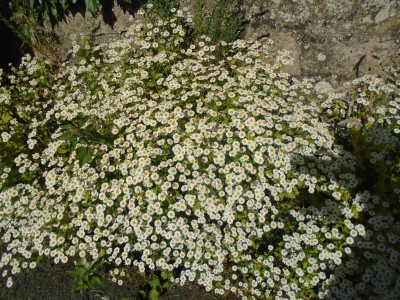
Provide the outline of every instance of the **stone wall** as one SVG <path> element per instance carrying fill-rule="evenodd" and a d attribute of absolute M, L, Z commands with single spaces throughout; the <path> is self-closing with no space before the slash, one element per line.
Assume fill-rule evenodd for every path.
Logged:
<path fill-rule="evenodd" d="M 396 0 L 243 0 L 241 6 L 245 22 L 244 28 L 240 37 L 244 39 L 256 39 L 262 42 L 269 38 L 274 39 L 274 45 L 271 49 L 272 53 L 282 49 L 290 50 L 294 59 L 293 65 L 288 67 L 286 71 L 299 78 L 307 77 L 314 78 L 318 81 L 328 81 L 335 87 L 343 82 L 363 75 L 371 69 L 378 70 L 383 66 L 389 64 L 391 59 L 399 56 L 400 32 L 400 1 Z M 129 27 L 139 6 L 127 8 L 115 4 L 105 9 L 94 18 L 89 12 L 84 15 L 78 12 L 67 15 L 64 21 L 57 25 L 54 29 L 62 42 L 62 50 L 70 48 L 73 40 L 78 40 L 84 36 L 92 38 L 97 42 L 102 42 L 120 38 Z M 178 0 L 180 6 L 188 8 L 189 12 L 193 13 L 194 0 Z M 213 7 L 218 0 L 206 0 L 208 7 Z"/>
<path fill-rule="evenodd" d="M 370 67 L 388 64 L 390 60 L 398 54 L 400 39 L 400 1 L 390 0 L 279 0 L 266 1 L 250 0 L 245 5 L 245 18 L 250 21 L 245 29 L 244 37 L 256 39 L 268 34 L 275 42 L 275 49 L 284 48 L 292 51 L 295 60 L 289 72 L 297 77 L 308 77 L 324 79 L 335 84 L 365 74 Z"/>

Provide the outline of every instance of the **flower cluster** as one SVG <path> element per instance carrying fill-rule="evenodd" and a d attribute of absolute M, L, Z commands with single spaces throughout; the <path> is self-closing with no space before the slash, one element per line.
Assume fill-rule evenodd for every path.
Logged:
<path fill-rule="evenodd" d="M 330 294 L 341 299 L 353 299 L 362 296 L 369 299 L 395 299 L 399 297 L 400 280 L 398 278 L 398 266 L 400 228 L 398 223 L 399 215 L 400 192 L 398 180 L 400 162 L 399 157 L 400 109 L 400 81 L 396 70 L 390 68 L 385 70 L 391 79 L 385 82 L 381 77 L 367 75 L 348 84 L 353 87 L 349 93 L 332 93 L 326 96 L 321 105 L 323 110 L 321 115 L 326 115 L 330 118 L 331 126 L 335 128 L 339 136 L 349 139 L 352 150 L 356 157 L 358 177 L 366 190 L 360 189 L 356 195 L 357 205 L 362 207 L 363 214 L 355 216 L 364 219 L 365 231 L 365 236 L 354 243 L 353 249 L 358 255 L 351 255 L 345 265 L 327 285 Z M 357 282 L 353 282 L 353 277 L 362 278 Z M 342 120 L 336 117 L 341 116 Z"/>
<path fill-rule="evenodd" d="M 321 121 L 321 106 L 307 100 L 313 85 L 307 80 L 299 81 L 280 71 L 282 65 L 290 63 L 289 53 L 282 51 L 273 65 L 263 62 L 268 47 L 259 43 L 239 40 L 229 44 L 212 45 L 206 36 L 193 43 L 187 41 L 183 12 L 178 10 L 175 18 L 164 22 L 150 17 L 151 22 L 132 25 L 124 40 L 94 47 L 76 45 L 72 52 L 74 63 L 66 64 L 62 70 L 53 71 L 47 63 L 26 57 L 16 75 L 10 77 L 12 87 L 1 89 L 0 101 L 12 120 L 2 134 L 3 144 L 20 151 L 13 161 L 2 151 L 0 202 L 0 222 L 1 242 L 7 245 L 0 262 L 4 277 L 35 266 L 38 258 L 48 255 L 56 263 L 83 258 L 93 260 L 102 256 L 117 268 L 112 271 L 113 281 L 123 284 L 124 267 L 136 266 L 142 273 L 157 269 L 174 272 L 173 281 L 182 285 L 189 281 L 195 281 L 207 290 L 222 295 L 232 292 L 244 297 L 299 298 L 318 295 L 321 299 L 337 291 L 329 287 L 342 278 L 338 272 L 346 261 L 346 269 L 353 270 L 356 265 L 352 248 L 367 249 L 373 239 L 360 217 L 364 211 L 373 212 L 371 201 L 381 201 L 368 193 L 353 193 L 358 185 L 355 156 L 337 144 L 329 125 Z M 376 232 L 389 225 L 398 230 L 394 219 L 377 216 L 368 220 Z M 399 235 L 381 236 L 382 252 L 387 251 L 386 238 L 397 246 Z M 398 117 L 395 98 L 387 112 Z M 391 248 L 391 262 L 397 262 L 398 252 Z M 378 276 L 392 275 L 384 268 Z M 217 46 L 224 58 L 216 59 Z M 374 278 L 376 270 L 365 280 Z"/>

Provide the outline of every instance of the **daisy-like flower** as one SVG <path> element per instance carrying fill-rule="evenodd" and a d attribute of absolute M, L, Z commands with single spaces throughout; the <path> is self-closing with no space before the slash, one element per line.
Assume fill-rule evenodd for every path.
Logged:
<path fill-rule="evenodd" d="M 111 274 L 114 282 L 122 284 L 122 265 L 134 265 L 141 271 L 160 269 L 181 275 L 170 280 L 182 284 L 196 279 L 205 289 L 221 295 L 230 290 L 243 298 L 292 298 L 302 293 L 308 298 L 310 289 L 326 295 L 325 288 L 335 282 L 342 287 L 340 291 L 328 290 L 337 298 L 345 298 L 346 285 L 340 276 L 327 278 L 326 271 L 338 267 L 356 274 L 365 271 L 368 281 L 379 280 L 374 274 L 389 274 L 396 263 L 395 247 L 397 239 L 392 194 L 383 197 L 353 190 L 359 188 L 356 174 L 360 154 L 369 153 L 368 162 L 375 164 L 395 164 L 387 152 L 396 142 L 394 135 L 399 126 L 397 115 L 400 108 L 396 86 L 371 76 L 357 79 L 351 110 L 345 96 L 333 93 L 315 96 L 312 80 L 297 80 L 279 70 L 291 61 L 288 51 L 280 51 L 273 66 L 266 64 L 263 59 L 270 55 L 265 44 L 240 40 L 213 46 L 209 37 L 203 36 L 184 49 L 186 31 L 183 18 L 186 12 L 173 10 L 169 20 L 160 20 L 149 5 L 139 13 L 151 14 L 151 22 L 137 23 L 130 28 L 123 40 L 93 48 L 87 44 L 75 48 L 80 57 L 76 65 L 72 61 L 56 71 L 36 59 L 23 59 L 22 71 L 8 78 L 14 88 L 0 87 L 0 104 L 6 112 L 12 107 L 19 119 L 11 119 L 2 127 L 2 139 L 6 148 L 0 180 L 0 230 L 6 251 L 1 258 L 0 267 L 9 266 L 12 275 L 27 267 L 34 268 L 30 260 L 38 254 L 65 263 L 70 256 L 95 260 L 101 257 L 116 267 Z M 367 259 L 386 253 L 390 261 L 383 270 L 371 263 L 362 270 L 354 265 L 352 252 L 361 250 Z M 354 147 L 342 147 L 332 132 L 333 126 L 344 142 L 361 133 Z M 358 114 L 356 125 L 336 126 L 349 113 Z M 389 103 L 378 102 L 377 113 L 369 108 L 375 102 L 375 94 Z M 269 243 L 259 254 L 256 247 L 267 235 Z M 226 54 L 216 60 L 216 50 Z M 351 151 L 360 146 L 357 158 Z M 82 57 L 81 51 L 96 54 Z M 373 151 L 367 150 L 369 144 L 375 147 Z"/>
<path fill-rule="evenodd" d="M 7 280 L 6 286 L 7 288 L 11 288 L 13 285 L 13 281 L 11 277 L 10 276 Z"/>

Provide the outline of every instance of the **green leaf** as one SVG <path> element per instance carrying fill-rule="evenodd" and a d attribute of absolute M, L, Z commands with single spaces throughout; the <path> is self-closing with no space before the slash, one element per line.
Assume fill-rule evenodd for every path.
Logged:
<path fill-rule="evenodd" d="M 66 140 L 70 137 L 70 133 L 69 132 L 65 132 L 67 133 L 64 133 L 60 136 L 56 139 L 58 140 Z"/>
<path fill-rule="evenodd" d="M 63 124 L 65 125 L 61 125 L 60 128 L 65 129 L 67 130 L 71 128 L 73 126 L 70 124 Z"/>
<path fill-rule="evenodd" d="M 45 25 L 50 21 L 49 12 L 48 5 L 49 4 L 45 3 L 45 9 L 43 13 L 43 24 Z"/>
<path fill-rule="evenodd" d="M 97 132 L 96 130 L 96 126 L 94 124 L 90 124 L 85 128 L 88 132 L 89 131 L 93 133 Z"/>
<path fill-rule="evenodd" d="M 62 146 L 59 148 L 58 149 L 58 153 L 63 154 L 64 154 L 69 151 L 68 150 L 66 147 Z"/>
<path fill-rule="evenodd" d="M 126 273 L 126 277 L 131 281 L 132 279 L 131 275 L 129 274 L 131 273 Z"/>
<path fill-rule="evenodd" d="M 27 24 L 23 24 L 18 26 L 17 25 L 17 30 L 21 35 L 22 36 L 26 38 L 30 38 L 30 34 L 29 30 L 30 26 Z"/>
<path fill-rule="evenodd" d="M 84 289 L 88 287 L 86 285 L 81 279 L 78 283 L 78 287 L 79 287 L 80 294 L 82 294 Z"/>
<path fill-rule="evenodd" d="M 160 282 L 158 277 L 156 275 L 149 283 L 153 288 L 153 289 L 159 286 L 160 286 Z"/>
<path fill-rule="evenodd" d="M 90 151 L 87 151 L 87 152 L 84 158 L 83 157 L 82 165 L 83 165 L 91 161 L 92 160 L 92 156 L 90 155 Z"/>
<path fill-rule="evenodd" d="M 70 149 L 70 153 L 72 153 L 75 148 L 77 144 L 77 140 L 78 139 L 74 138 L 72 139 L 71 140 Z"/>
<path fill-rule="evenodd" d="M 90 150 L 88 147 L 81 147 L 76 150 L 76 157 L 79 161 L 81 167 L 82 166 L 86 163 L 90 162 L 91 161 L 91 157 Z"/>
<path fill-rule="evenodd" d="M 157 290 L 156 289 L 152 289 L 149 294 L 149 300 L 158 300 L 159 294 Z"/>
<path fill-rule="evenodd" d="M 86 11 L 90 11 L 94 17 L 97 12 L 99 3 L 99 1 L 97 0 L 85 0 L 85 3 Z"/>
<path fill-rule="evenodd" d="M 80 279 L 81 278 L 85 275 L 86 271 L 84 268 L 77 268 L 75 272 L 76 272 L 76 277 Z"/>
<path fill-rule="evenodd" d="M 196 201 L 195 205 L 193 207 L 193 211 L 197 211 L 195 210 L 200 209 L 201 205 L 201 202 L 200 201 Z"/>
<path fill-rule="evenodd" d="M 84 135 L 90 137 L 90 138 L 95 139 L 94 135 L 93 134 L 90 130 L 86 129 L 85 128 L 82 132 Z"/>
<path fill-rule="evenodd" d="M 162 270 L 161 275 L 162 279 L 168 279 L 169 278 L 168 273 L 167 273 L 163 271 Z"/>
<path fill-rule="evenodd" d="M 51 11 L 53 16 L 54 16 L 57 21 L 58 19 L 59 18 L 57 9 L 55 7 L 51 7 Z"/>
<path fill-rule="evenodd" d="M 97 84 L 96 82 L 92 82 L 90 85 L 90 88 L 92 91 L 96 88 Z"/>
<path fill-rule="evenodd" d="M 100 278 L 97 276 L 95 276 L 90 279 L 90 283 L 92 287 L 99 287 L 103 286 L 103 285 Z"/>
<path fill-rule="evenodd" d="M 85 190 L 84 195 L 84 200 L 87 201 L 88 201 L 88 200 L 90 197 L 90 192 L 87 190 Z"/>
<path fill-rule="evenodd" d="M 162 286 L 163 289 L 167 289 L 169 291 L 172 287 L 174 284 L 172 282 L 168 281 L 169 282 L 165 282 Z"/>
<path fill-rule="evenodd" d="M 32 10 L 29 15 L 29 18 L 33 24 L 36 24 L 36 16 L 34 11 Z"/>
<path fill-rule="evenodd" d="M 104 143 L 106 143 L 106 140 L 99 132 L 98 133 L 94 124 L 89 124 L 82 132 L 82 133 L 89 137 L 94 141 L 98 141 Z"/>
<path fill-rule="evenodd" d="M 85 273 L 83 277 L 82 278 L 84 282 L 89 284 L 90 287 L 89 276 L 89 274 Z"/>
<path fill-rule="evenodd" d="M 76 125 L 77 123 L 78 127 L 83 127 L 83 126 L 89 118 L 89 116 L 86 116 L 82 118 L 76 120 Z"/>
<path fill-rule="evenodd" d="M 68 5 L 67 0 L 60 0 L 60 3 L 64 11 L 68 8 Z"/>

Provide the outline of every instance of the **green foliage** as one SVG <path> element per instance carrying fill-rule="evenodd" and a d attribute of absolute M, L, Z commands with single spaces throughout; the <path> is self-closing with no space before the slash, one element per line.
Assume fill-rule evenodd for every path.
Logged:
<path fill-rule="evenodd" d="M 151 0 L 149 1 L 153 6 L 155 11 L 162 20 L 170 20 L 173 15 L 172 9 L 177 9 L 178 5 L 178 3 L 174 0 Z"/>
<path fill-rule="evenodd" d="M 10 21 L 1 16 L 0 19 L 15 32 L 26 44 L 48 56 L 53 61 L 59 63 L 64 59 L 59 57 L 52 33 L 46 30 L 44 26 L 50 22 L 57 23 L 73 4 L 77 4 L 78 0 L 12 0 L 8 3 L 13 14 Z M 240 0 L 229 1 L 225 0 L 220 0 L 212 10 L 211 14 L 207 14 L 208 9 L 206 9 L 204 0 L 198 0 L 196 3 L 196 9 L 194 21 L 193 38 L 198 39 L 204 35 L 210 37 L 213 43 L 219 43 L 223 41 L 227 43 L 234 41 L 242 29 L 243 20 L 240 10 Z M 164 0 L 149 0 L 153 5 L 156 12 L 163 20 L 167 20 L 173 17 L 173 9 L 177 9 L 178 5 L 176 1 Z M 85 0 L 84 3 L 86 11 L 90 12 L 93 16 L 97 14 L 100 2 L 97 0 Z M 218 57 L 221 55 L 219 46 L 216 52 Z M 126 2 L 131 3 L 131 0 L 122 0 Z"/>
<path fill-rule="evenodd" d="M 20 37 L 24 40 L 31 38 L 31 31 L 36 27 L 41 28 L 51 21 L 58 22 L 61 18 L 63 14 L 67 12 L 70 6 L 78 2 L 78 0 L 28 0 L 30 1 L 22 0 L 10 0 L 9 6 L 13 14 L 12 17 L 12 21 L 16 24 L 16 29 Z M 87 11 L 91 12 L 93 16 L 98 12 L 98 8 L 100 3 L 99 0 L 84 0 L 86 12 Z M 131 0 L 122 0 L 130 4 Z"/>
<path fill-rule="evenodd" d="M 100 276 L 97 272 L 101 267 L 104 262 L 104 249 L 100 254 L 98 258 L 92 261 L 88 262 L 85 257 L 79 259 L 74 270 L 68 271 L 66 272 L 73 276 L 72 286 L 72 293 L 75 293 L 75 291 L 79 291 L 82 294 L 85 289 L 94 289 L 103 286 Z"/>
<path fill-rule="evenodd" d="M 98 132 L 95 124 L 86 124 L 90 117 L 86 116 L 87 117 L 80 118 L 73 121 L 72 124 L 65 124 L 60 126 L 60 128 L 65 130 L 61 136 L 59 136 L 57 140 L 63 140 L 68 141 L 69 145 L 68 153 L 72 154 L 77 146 L 78 140 L 89 146 L 79 147 L 76 151 L 76 157 L 79 161 L 80 165 L 81 166 L 92 161 L 91 152 L 91 147 L 88 145 L 94 145 L 100 143 L 110 146 L 112 145 L 114 138 L 110 135 L 103 135 Z"/>
<path fill-rule="evenodd" d="M 298 295 L 303 299 L 321 298 L 329 294 L 339 297 L 344 289 L 352 296 L 357 279 L 369 276 L 391 294 L 398 281 L 398 258 L 392 255 L 399 248 L 399 185 L 400 81 L 386 83 L 375 77 L 367 77 L 354 81 L 355 88 L 347 95 L 326 94 L 316 103 L 309 80 L 299 81 L 280 71 L 290 60 L 287 52 L 281 51 L 274 65 L 264 64 L 261 58 L 269 53 L 261 43 L 237 40 L 231 43 L 221 42 L 220 48 L 207 36 L 188 41 L 183 12 L 171 7 L 171 20 L 162 20 L 154 6 L 148 5 L 145 22 L 130 27 L 124 40 L 96 47 L 85 41 L 72 49 L 72 59 L 58 71 L 39 59 L 25 58 L 19 69 L 8 76 L 10 84 L 0 89 L 1 112 L 0 235 L 11 263 L 28 264 L 26 256 L 58 254 L 54 261 L 79 256 L 77 268 L 69 273 L 74 276 L 74 289 L 80 291 L 100 284 L 98 272 L 107 266 L 116 267 L 111 273 L 112 281 L 122 284 L 126 266 L 136 266 L 143 275 L 149 276 L 141 291 L 143 298 L 155 299 L 174 285 L 196 280 L 214 295 L 224 295 L 231 291 L 241 296 L 270 299 Z M 366 288 L 358 289 L 360 299 L 376 293 L 368 280 Z M 216 26 L 221 20 L 223 7 L 219 6 L 214 15 Z M 381 265 L 386 267 L 384 281 L 378 276 Z M 219 37 L 223 32 L 213 28 L 212 34 Z"/>
<path fill-rule="evenodd" d="M 382 249 L 391 248 L 393 244 L 398 249 L 398 243 L 392 240 L 391 236 L 398 236 L 400 232 L 398 225 L 394 220 L 398 220 L 400 216 L 399 196 L 400 192 L 400 146 L 399 142 L 400 126 L 399 106 L 400 96 L 400 80 L 397 71 L 389 67 L 386 71 L 392 80 L 379 78 L 375 76 L 367 75 L 353 81 L 352 89 L 346 94 L 331 94 L 328 99 L 321 104 L 325 111 L 321 116 L 326 117 L 325 112 L 336 131 L 337 141 L 352 153 L 356 161 L 355 172 L 358 183 L 357 187 L 351 188 L 345 199 L 354 198 L 359 199 L 357 204 L 352 206 L 348 216 L 362 220 L 368 235 L 364 237 L 357 247 L 353 248 L 355 255 L 351 261 L 360 267 L 352 273 L 351 277 L 365 277 L 367 272 L 391 261 Z M 363 292 L 364 296 L 375 293 L 375 288 L 368 283 Z M 386 288 L 393 284 L 393 275 L 389 275 L 385 284 Z M 350 274 L 342 274 L 341 279 L 350 278 Z M 363 242 L 374 246 L 372 251 Z M 343 227 L 344 232 L 351 228 Z M 378 223 L 381 219 L 384 223 Z"/>
<path fill-rule="evenodd" d="M 210 13 L 205 1 L 203 0 L 196 0 L 195 8 L 194 25 L 195 37 L 199 38 L 203 35 L 210 37 L 213 44 L 223 41 L 227 43 L 233 42 L 238 36 L 241 30 L 242 30 L 243 20 L 242 14 L 240 10 L 240 0 L 229 1 L 227 0 L 219 0 Z"/>
<path fill-rule="evenodd" d="M 160 296 L 171 289 L 176 283 L 170 281 L 173 276 L 172 272 L 160 271 L 162 272 L 153 273 L 146 281 L 143 287 L 139 291 L 143 298 L 143 299 L 154 300 L 158 300 Z M 146 275 L 142 274 L 144 277 Z"/>

